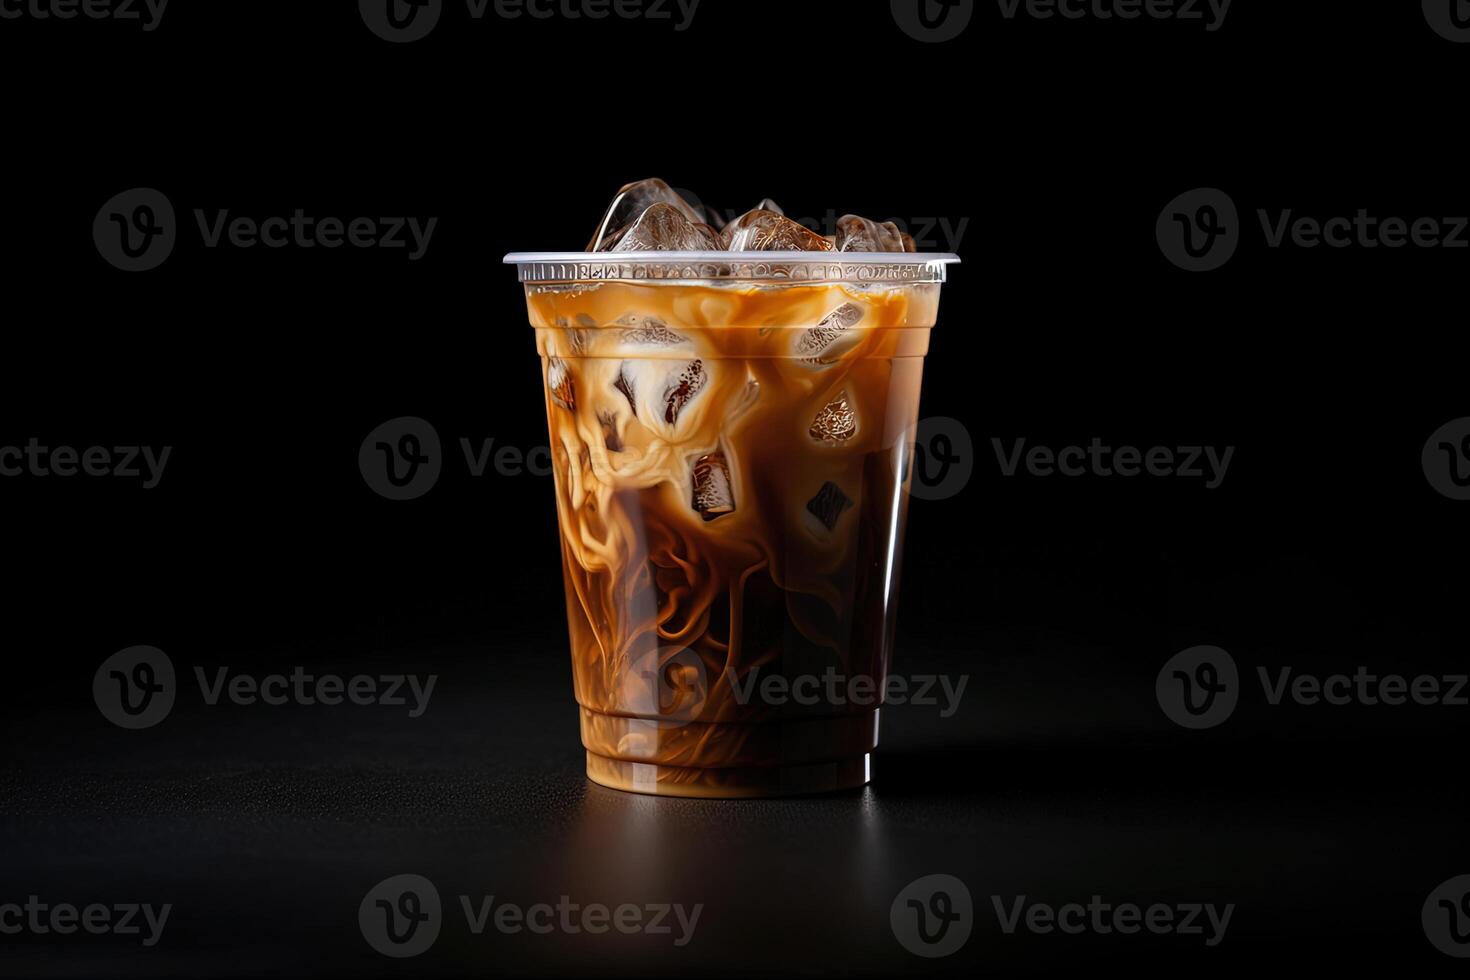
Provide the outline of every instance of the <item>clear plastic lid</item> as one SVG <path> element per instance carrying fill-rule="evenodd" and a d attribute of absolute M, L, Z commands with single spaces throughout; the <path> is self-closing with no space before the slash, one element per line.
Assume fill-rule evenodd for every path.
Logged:
<path fill-rule="evenodd" d="M 517 266 L 521 283 L 568 283 L 610 281 L 757 281 L 815 283 L 943 283 L 948 265 L 962 261 L 954 253 L 834 252 L 631 251 L 627 252 L 527 252 L 506 254 L 503 263 Z"/>

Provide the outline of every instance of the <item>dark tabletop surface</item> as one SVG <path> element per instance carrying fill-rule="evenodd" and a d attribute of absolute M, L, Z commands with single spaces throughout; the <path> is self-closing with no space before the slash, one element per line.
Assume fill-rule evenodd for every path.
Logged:
<path fill-rule="evenodd" d="M 1426 944 L 1418 913 L 1428 891 L 1464 864 L 1463 783 L 1452 770 L 1453 748 L 1422 723 L 1369 724 L 1345 739 L 1337 723 L 1258 724 L 1267 707 L 1248 708 L 1222 728 L 1190 733 L 1167 722 L 1147 688 L 1109 681 L 1102 652 L 1081 650 L 1048 658 L 1056 680 L 1042 698 L 1035 660 L 999 657 L 967 667 L 920 649 L 909 650 L 910 670 L 971 675 L 956 713 L 917 704 L 886 709 L 873 783 L 864 790 L 824 797 L 757 801 L 692 801 L 621 794 L 586 782 L 561 659 L 448 648 L 415 660 L 415 670 L 440 675 L 430 708 L 416 719 L 397 708 L 210 706 L 184 698 L 156 728 L 121 732 L 93 711 L 51 709 L 11 728 L 0 815 L 0 847 L 9 893 L 76 902 L 172 904 L 163 938 L 151 949 L 119 936 L 62 946 L 32 936 L 2 946 L 7 975 L 248 975 L 283 969 L 320 974 L 618 975 L 1034 972 L 1074 962 L 1169 965 L 1207 973 L 1237 970 L 1243 962 L 1385 962 L 1439 970 L 1455 965 Z M 1227 942 L 1207 947 L 1203 936 L 1006 934 L 994 903 L 1087 901 L 1095 894 L 1114 901 L 1234 904 Z M 527 906 L 538 902 L 703 904 L 691 938 L 471 932 L 459 902 L 489 896 Z M 378 881 L 403 873 L 432 880 L 443 902 L 443 926 L 432 950 L 411 960 L 384 959 L 368 947 L 356 921 L 359 902 Z M 889 906 L 908 882 L 934 873 L 958 876 L 973 896 L 974 931 L 959 953 L 935 960 L 909 955 L 889 927 Z"/>

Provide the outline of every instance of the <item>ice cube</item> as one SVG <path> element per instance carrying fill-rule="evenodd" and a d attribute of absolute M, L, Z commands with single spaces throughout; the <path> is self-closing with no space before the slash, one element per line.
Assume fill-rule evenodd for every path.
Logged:
<path fill-rule="evenodd" d="M 675 206 L 665 203 L 656 203 L 648 208 L 626 231 L 619 235 L 610 250 L 616 252 L 639 251 L 698 251 L 717 250 L 721 247 L 720 236 L 706 224 L 689 220 Z"/>
<path fill-rule="evenodd" d="M 800 334 L 797 340 L 795 353 L 797 357 L 810 363 L 824 365 L 834 363 L 838 355 L 855 338 L 850 329 L 863 319 L 864 311 L 860 306 L 849 302 L 843 304 L 823 318 L 819 323 Z"/>
<path fill-rule="evenodd" d="M 613 243 L 612 251 L 711 251 L 720 249 L 720 235 L 704 222 L 691 222 L 672 204 L 655 204 L 639 216 L 636 222 Z"/>
<path fill-rule="evenodd" d="M 707 380 L 702 361 L 696 359 L 692 361 L 681 371 L 669 378 L 663 391 L 664 421 L 670 425 L 675 424 L 682 409 L 703 389 Z"/>
<path fill-rule="evenodd" d="M 616 412 L 605 410 L 597 412 L 597 418 L 604 431 L 604 443 L 607 450 L 611 452 L 623 452 L 624 446 L 619 430 L 618 417 Z"/>
<path fill-rule="evenodd" d="M 692 506 L 707 522 L 736 509 L 726 458 L 720 452 L 701 456 L 694 463 L 692 474 L 693 493 Z"/>
<path fill-rule="evenodd" d="M 663 180 L 653 178 L 629 184 L 621 188 L 607 212 L 587 248 L 589 252 L 610 250 L 625 231 L 655 204 L 667 204 L 691 224 L 699 224 L 703 218 Z"/>
<path fill-rule="evenodd" d="M 554 402 L 565 409 L 575 411 L 576 405 L 574 380 L 568 365 L 559 358 L 553 357 L 548 359 L 547 376 L 547 384 Z"/>
<path fill-rule="evenodd" d="M 688 346 L 691 342 L 687 338 L 670 329 L 661 319 L 651 316 L 644 316 L 630 313 L 613 322 L 622 328 L 621 339 L 624 344 L 663 347 Z"/>
<path fill-rule="evenodd" d="M 680 365 L 665 359 L 627 359 L 621 365 L 612 385 L 627 399 L 634 417 L 647 421 L 653 418 L 661 418 L 664 423 L 670 426 L 676 425 L 684 408 L 698 396 L 709 381 L 702 360 L 696 359 Z M 639 411 L 642 399 L 645 411 Z"/>
<path fill-rule="evenodd" d="M 722 237 L 725 248 L 732 251 L 829 251 L 833 248 L 824 238 L 804 226 L 770 210 L 756 209 L 734 220 L 723 230 Z"/>
<path fill-rule="evenodd" d="M 904 233 L 892 222 L 877 223 L 862 217 L 849 214 L 837 220 L 836 250 L 847 252 L 894 252 L 913 251 L 913 247 L 906 247 Z M 911 237 L 907 242 L 912 243 Z"/>
<path fill-rule="evenodd" d="M 827 481 L 805 507 L 807 512 L 817 519 L 828 532 L 832 531 L 844 511 L 852 506 L 852 501 L 837 484 Z"/>
<path fill-rule="evenodd" d="M 857 432 L 857 421 L 855 412 L 850 402 L 847 392 L 843 389 L 816 416 L 809 429 L 810 436 L 816 441 L 832 445 L 840 444 L 851 438 Z"/>
<path fill-rule="evenodd" d="M 638 418 L 635 383 L 631 362 L 624 362 L 620 365 L 618 374 L 613 383 L 614 387 L 623 394 L 628 402 L 634 418 Z"/>
<path fill-rule="evenodd" d="M 769 211 L 778 215 L 784 216 L 785 212 L 778 204 L 769 198 L 764 198 L 757 207 L 757 210 L 764 210 Z"/>
<path fill-rule="evenodd" d="M 585 330 L 578 328 L 572 328 L 569 320 L 565 317 L 558 317 L 554 320 L 556 329 L 562 333 L 567 347 L 573 356 L 582 356 L 588 351 L 588 338 Z"/>
<path fill-rule="evenodd" d="M 702 204 L 695 208 L 704 223 L 717 233 L 723 229 L 727 221 L 727 216 L 723 214 L 717 209 L 710 206 Z"/>

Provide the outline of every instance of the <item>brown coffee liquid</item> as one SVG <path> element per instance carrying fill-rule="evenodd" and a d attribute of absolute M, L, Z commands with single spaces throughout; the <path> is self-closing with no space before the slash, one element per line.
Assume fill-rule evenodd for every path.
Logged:
<path fill-rule="evenodd" d="M 678 795 L 721 796 L 817 791 L 866 782 L 866 755 L 876 743 L 878 706 L 891 644 L 906 497 L 900 486 L 918 408 L 923 356 L 937 311 L 939 285 L 770 285 L 618 282 L 529 286 L 528 301 L 545 375 L 573 662 L 589 777 L 619 788 Z"/>

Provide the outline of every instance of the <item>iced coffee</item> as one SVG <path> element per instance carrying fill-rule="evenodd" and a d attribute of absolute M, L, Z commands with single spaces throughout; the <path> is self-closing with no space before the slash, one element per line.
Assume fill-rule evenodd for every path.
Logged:
<path fill-rule="evenodd" d="M 911 431 L 917 419 L 922 367 L 948 256 L 920 255 L 898 226 L 847 215 L 826 235 L 793 220 L 770 201 L 726 223 L 654 179 L 623 188 L 583 253 L 516 254 L 543 365 L 577 703 L 589 778 L 608 787 L 667 795 L 718 797 L 813 793 L 865 784 L 893 642 Z"/>

